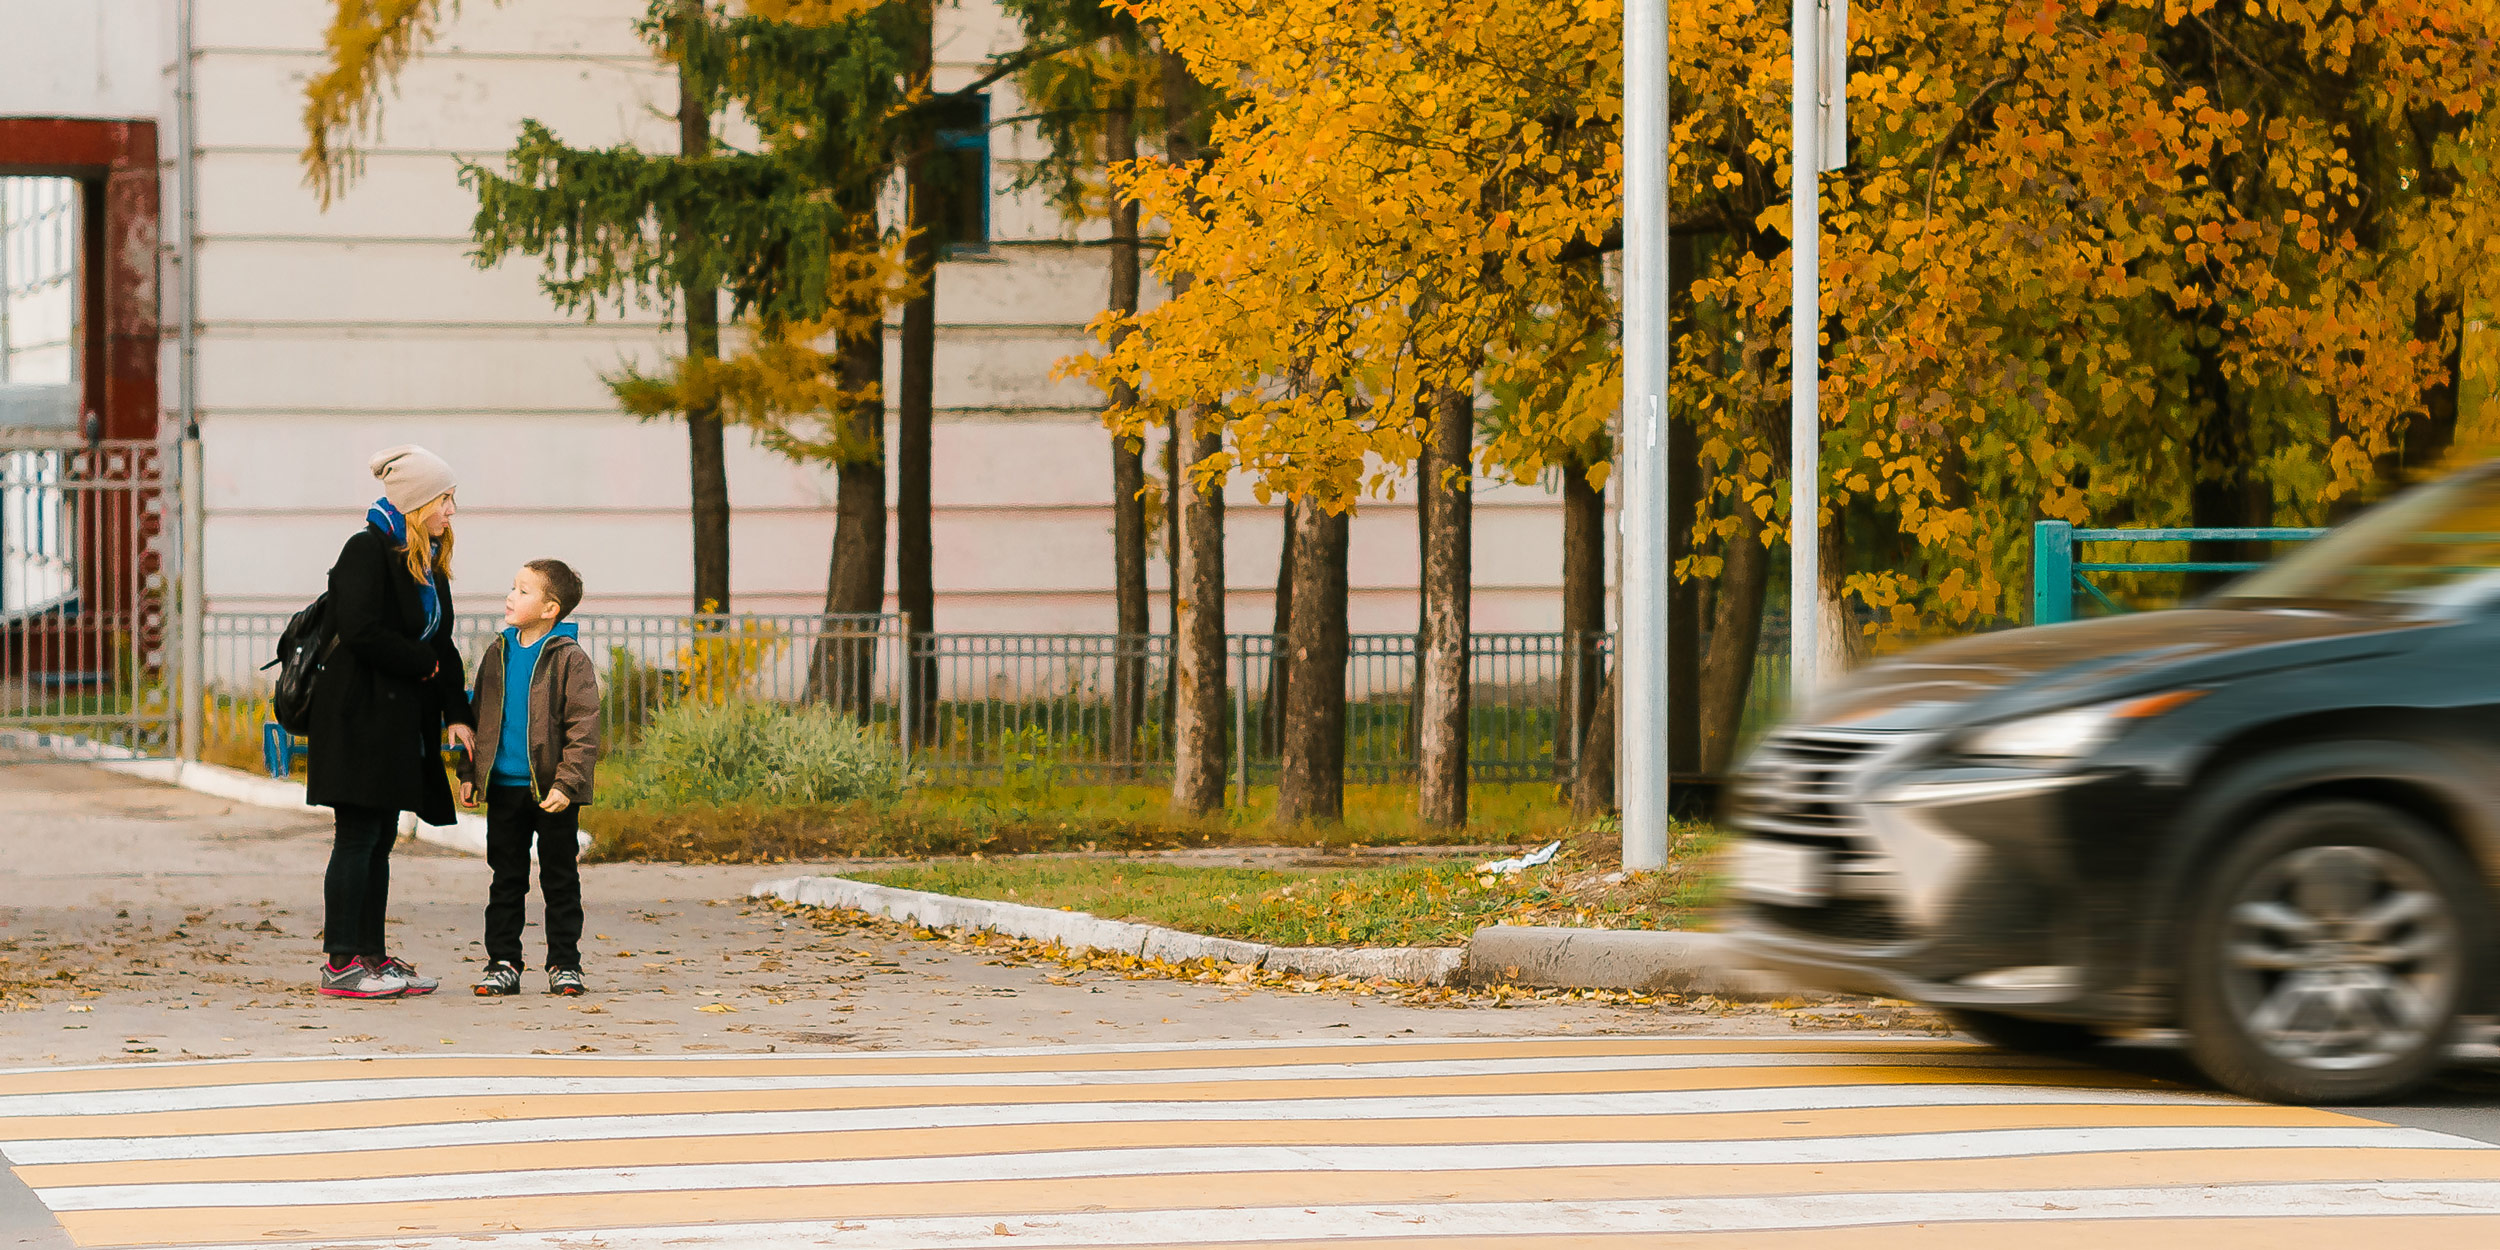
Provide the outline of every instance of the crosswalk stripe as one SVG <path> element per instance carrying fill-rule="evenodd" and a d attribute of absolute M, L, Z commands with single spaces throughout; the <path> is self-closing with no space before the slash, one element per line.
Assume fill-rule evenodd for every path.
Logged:
<path fill-rule="evenodd" d="M 1033 1215 L 1000 1219 L 987 1215 L 899 1219 L 844 1219 L 804 1226 L 741 1223 L 711 1229 L 706 1241 L 753 1250 L 794 1250 L 826 1246 L 999 1245 L 1001 1225 L 1021 1250 L 1112 1246 L 1146 1250 L 1185 1246 L 1203 1250 L 1300 1245 L 1411 1247 L 1427 1236 L 1435 1250 L 1577 1244 L 1543 1238 L 1703 1236 L 1694 1243 L 1712 1247 L 1772 1244 L 1742 1234 L 1773 1234 L 1782 1245 L 1798 1234 L 1820 1233 L 1827 1248 L 1831 1229 L 1850 1228 L 1852 1250 L 1875 1225 L 1913 1233 L 1941 1232 L 1959 1225 L 1995 1233 L 1994 1246 L 2025 1243 L 2060 1224 L 2085 1226 L 2099 1248 L 2163 1225 L 2196 1229 L 2195 1245 L 2214 1245 L 2204 1233 L 2239 1225 L 2283 1235 L 2305 1226 L 2329 1235 L 2306 1244 L 2339 1244 L 2354 1231 L 2351 1223 L 2318 1218 L 2380 1213 L 2389 1203 L 2415 1207 L 2450 1205 L 2490 1211 L 2500 1204 L 2500 1183 L 2362 1183 L 2327 1191 L 2291 1186 L 2240 1186 L 2217 1190 L 2162 1187 L 2086 1191 L 2055 1189 L 1973 1195 L 1924 1192 L 1622 1202 L 1492 1202 L 1424 1204 L 1389 1211 L 1360 1207 L 1214 1209 Z M 536 1236 L 393 1240 L 394 1250 L 511 1250 L 564 1243 Z M 2478 1218 L 2432 1217 L 2424 1231 L 2449 1237 L 2428 1243 L 2462 1245 L 2461 1234 L 2500 1232 L 2500 1214 Z M 601 1237 L 605 1250 L 626 1250 L 663 1241 Z M 1172 1241 L 1175 1231 L 1214 1233 L 1206 1240 Z M 2305 1243 L 2276 1239 L 2272 1248 Z"/>
<path fill-rule="evenodd" d="M 1777 1245 L 1810 1231 L 1849 1226 L 1852 1239 L 1893 1223 L 2012 1228 L 2028 1250 L 2048 1245 L 2028 1231 L 2130 1219 L 2277 1231 L 2324 1220 L 2350 1236 L 2410 1212 L 2500 1216 L 2500 1148 L 2331 1111 L 2254 1105 L 2138 1075 L 2012 1057 L 1956 1043 L 1761 1045 L 1746 1039 L 1539 1041 L 1100 1050 L 1051 1059 L 1040 1052 L 669 1061 L 470 1057 L 228 1065 L 225 1082 L 199 1079 L 212 1065 L 85 1072 L 83 1089 L 1 1082 L 0 1150 L 82 1246 L 115 1247 L 364 1242 L 412 1247 L 705 1246 L 1089 1246 L 1362 1244 L 1452 1250 L 1498 1237 L 1503 1250 L 1647 1237 L 1636 1244 Z"/>
<path fill-rule="evenodd" d="M 614 1055 L 502 1056 L 461 1055 L 200 1060 L 145 1066 L 123 1064 L 0 1070 L 0 1095 L 186 1089 L 363 1079 L 382 1061 L 405 1078 L 708 1076 L 733 1077 L 1162 1071 L 1364 1061 L 1370 1053 L 1394 1052 L 1406 1061 L 1516 1060 L 1607 1056 L 1804 1055 L 1876 1056 L 1983 1055 L 1996 1053 L 1960 1039 L 1900 1039 L 1588 1037 L 1479 1041 L 1356 1039 L 1320 1044 L 1297 1041 L 1223 1041 L 1177 1049 L 1161 1044 L 828 1054 L 636 1056 Z"/>
<path fill-rule="evenodd" d="M 1148 1086 L 1206 1082 L 1434 1079 L 1557 1073 L 1646 1072 L 1660 1067 L 1658 1057 L 1609 1055 L 1407 1062 L 1331 1063 L 1149 1070 L 774 1075 L 393 1077 L 259 1084 L 211 1089 L 101 1091 L 0 1096 L 0 1122 L 42 1116 L 128 1116 L 160 1111 L 406 1101 L 455 1095 L 512 1097 L 668 1093 L 736 1093 L 860 1089 L 987 1089 Z M 1849 1062 L 1858 1055 L 1812 1054 L 1717 1054 L 1689 1056 L 1674 1066 L 1685 1072 L 1733 1068 L 1781 1068 Z M 1980 1052 L 1895 1057 L 1887 1064 L 1912 1067 L 2064 1069 L 2062 1065 Z"/>
<path fill-rule="evenodd" d="M 646 1168 L 675 1163 L 749 1163 L 966 1156 L 1027 1152 L 1079 1140 L 1092 1149 L 1158 1149 L 1185 1146 L 1393 1145 L 1590 1142 L 1764 1142 L 1930 1132 L 2175 1127 L 2269 1129 L 2354 1126 L 2352 1117 L 2307 1109 L 2219 1104 L 1941 1104 L 1803 1110 L 1777 1122 L 1753 1113 L 1632 1114 L 1616 1109 L 1578 1115 L 1551 1107 L 1546 1100 L 1467 1100 L 1427 1117 L 1345 1117 L 1341 1105 L 1311 1100 L 1292 1104 L 1293 1115 L 1207 1117 L 1173 1105 L 1094 1106 L 1068 1118 L 980 1115 L 981 1109 L 921 1109 L 862 1118 L 840 1128 L 811 1130 L 775 1120 L 816 1121 L 825 1117 L 681 1117 L 666 1127 L 627 1117 L 585 1122 L 590 1131 L 542 1132 L 551 1122 L 467 1126 L 422 1142 L 388 1139 L 386 1130 L 314 1135 L 327 1150 L 293 1150 L 249 1136 L 214 1143 L 215 1152 L 151 1159 L 148 1182 L 263 1182 L 527 1170 L 545 1164 L 548 1145 L 563 1142 L 569 1167 Z M 104 1151 L 117 1157 L 58 1163 L 57 1142 L 10 1145 L 19 1176 L 30 1186 L 57 1187 L 120 1182 L 130 1175 L 128 1151 Z"/>
<path fill-rule="evenodd" d="M 285 1129 L 343 1129 L 495 1119 L 942 1106 L 979 1102 L 1003 1105 L 1069 1104 L 1099 1100 L 1104 1087 L 1091 1085 L 953 1086 L 893 1088 L 865 1087 L 775 1089 L 760 1091 L 488 1096 L 448 1092 L 432 1098 L 182 1109 L 112 1115 L 48 1115 L 0 1119 L 0 1138 L 110 1138 Z M 2034 1086 L 2128 1090 L 2157 1090 L 2161 1084 L 2142 1077 L 2048 1067 L 1832 1066 L 1635 1069 L 1625 1071 L 1493 1073 L 1466 1076 L 1239 1079 L 1139 1086 L 1160 1101 L 1232 1102 L 1300 1098 L 1353 1099 L 1455 1093 L 1477 1096 L 1610 1094 L 1679 1090 L 1694 1091 L 1865 1084 Z"/>

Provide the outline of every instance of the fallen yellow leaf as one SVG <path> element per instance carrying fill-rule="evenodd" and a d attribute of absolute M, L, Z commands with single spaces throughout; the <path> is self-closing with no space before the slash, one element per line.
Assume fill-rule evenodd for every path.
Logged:
<path fill-rule="evenodd" d="M 699 1006 L 696 1010 L 707 1013 L 734 1013 L 737 1009 L 728 1004 L 715 1002 Z"/>

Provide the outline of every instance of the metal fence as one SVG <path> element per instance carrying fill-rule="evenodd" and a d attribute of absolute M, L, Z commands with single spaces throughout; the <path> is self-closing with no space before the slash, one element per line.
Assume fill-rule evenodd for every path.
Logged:
<path fill-rule="evenodd" d="M 916 638 L 905 665 L 900 617 L 583 615 L 573 619 L 602 676 L 603 731 L 610 750 L 629 747 L 656 711 L 678 701 L 728 698 L 832 704 L 892 733 L 920 769 L 941 785 L 1024 780 L 1079 783 L 1160 782 L 1170 777 L 1170 639 L 1165 635 L 935 634 Z M 1471 774 L 1487 781 L 1566 777 L 1610 657 L 1611 635 L 1510 633 L 1476 635 L 1471 644 Z M 289 613 L 211 613 L 204 619 L 204 756 L 217 762 L 256 767 L 270 713 L 271 661 Z M 1355 635 L 1347 669 L 1347 774 L 1350 780 L 1389 781 L 1410 777 L 1415 767 L 1416 641 L 1412 635 Z M 1234 635 L 1228 641 L 1233 775 L 1254 784 L 1273 781 L 1280 763 L 1279 641 L 1266 635 Z M 502 624 L 489 615 L 461 615 L 452 627 L 471 669 Z"/>
<path fill-rule="evenodd" d="M 2292 543 L 2314 540 L 2329 531 L 2319 528 L 2179 528 L 2078 528 L 2063 520 L 2035 521 L 2033 551 L 2032 624 L 2046 624 L 2074 620 L 2078 602 L 2086 595 L 2106 614 L 2120 614 L 2131 610 L 2093 581 L 2089 574 L 2245 573 L 2264 567 L 2262 561 L 2238 560 L 2150 560 L 2146 559 L 2077 561 L 2076 547 L 2087 544 L 2125 545 L 2224 542 L 2246 545 Z"/>
<path fill-rule="evenodd" d="M 16 754 L 161 753 L 168 745 L 169 588 L 166 580 L 171 497 L 162 450 L 153 443 L 113 442 L 60 447 L 0 444 L 0 759 Z"/>
<path fill-rule="evenodd" d="M 631 745 L 658 710 L 682 701 L 717 702 L 732 698 L 791 703 L 825 703 L 903 735 L 901 620 L 893 616 L 757 615 L 584 615 L 571 618 L 601 677 L 603 737 L 610 750 Z M 274 670 L 266 669 L 291 613 L 210 613 L 203 625 L 204 757 L 214 762 L 255 767 L 260 759 Z M 455 617 L 452 630 L 470 673 L 504 624 L 498 615 L 462 614 Z"/>
<path fill-rule="evenodd" d="M 936 691 L 915 748 L 914 763 L 942 783 L 975 784 L 1000 781 L 1159 782 L 1168 778 L 1172 760 L 1170 639 L 1166 635 L 934 634 L 915 640 L 920 663 L 914 687 Z M 1470 774 L 1480 780 L 1550 780 L 1569 775 L 1611 651 L 1611 635 L 1586 635 L 1577 647 L 1562 633 L 1488 633 L 1471 636 Z M 1346 775 L 1351 781 L 1394 781 L 1411 777 L 1416 767 L 1417 639 L 1405 634 L 1352 635 L 1346 674 Z M 1282 641 L 1269 635 L 1232 635 L 1227 639 L 1230 773 L 1240 787 L 1274 781 L 1281 765 Z"/>
<path fill-rule="evenodd" d="M 629 748 L 656 712 L 677 702 L 739 699 L 834 705 L 889 733 L 933 783 L 944 785 L 1166 783 L 1171 767 L 1171 639 L 1166 635 L 939 633 L 913 639 L 906 664 L 901 617 L 585 615 L 572 618 L 601 675 L 603 733 L 609 750 Z M 1612 634 L 1478 633 L 1470 641 L 1469 773 L 1479 782 L 1567 781 L 1612 659 Z M 1407 634 L 1362 634 L 1351 637 L 1346 675 L 1345 774 L 1350 782 L 1410 781 L 1417 767 L 1417 638 Z M 258 768 L 273 672 L 267 670 L 287 613 L 211 613 L 204 622 L 204 756 L 214 762 Z M 1228 771 L 1239 788 L 1273 784 L 1281 771 L 1284 666 L 1279 638 L 1252 633 L 1228 637 Z M 1785 667 L 1767 635 L 1746 713 L 1749 730 L 1768 722 L 1784 689 Z M 502 625 L 497 616 L 457 616 L 452 628 L 471 670 Z"/>

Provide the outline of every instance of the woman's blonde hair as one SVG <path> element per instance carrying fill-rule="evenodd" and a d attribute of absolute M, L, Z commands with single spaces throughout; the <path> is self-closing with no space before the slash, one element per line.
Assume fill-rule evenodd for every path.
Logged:
<path fill-rule="evenodd" d="M 447 492 L 405 516 L 405 542 L 402 548 L 410 576 L 421 585 L 430 584 L 429 572 L 448 582 L 454 541 L 454 533 L 448 527 L 438 539 L 430 535 L 424 523 L 451 497 Z"/>

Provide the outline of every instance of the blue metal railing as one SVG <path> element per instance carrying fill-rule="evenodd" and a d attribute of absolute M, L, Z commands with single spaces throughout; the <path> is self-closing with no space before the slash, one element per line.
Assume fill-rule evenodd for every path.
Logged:
<path fill-rule="evenodd" d="M 2087 578 L 2087 573 L 2154 572 L 2244 572 L 2263 567 L 2263 562 L 2231 561 L 2076 561 L 2077 544 L 2197 541 L 2244 541 L 2277 542 L 2307 541 L 2328 532 L 2319 528 L 2078 528 L 2065 521 L 2045 520 L 2034 525 L 2032 615 L 2034 625 L 2073 620 L 2077 592 L 2087 594 L 2111 612 L 2127 611 Z"/>

